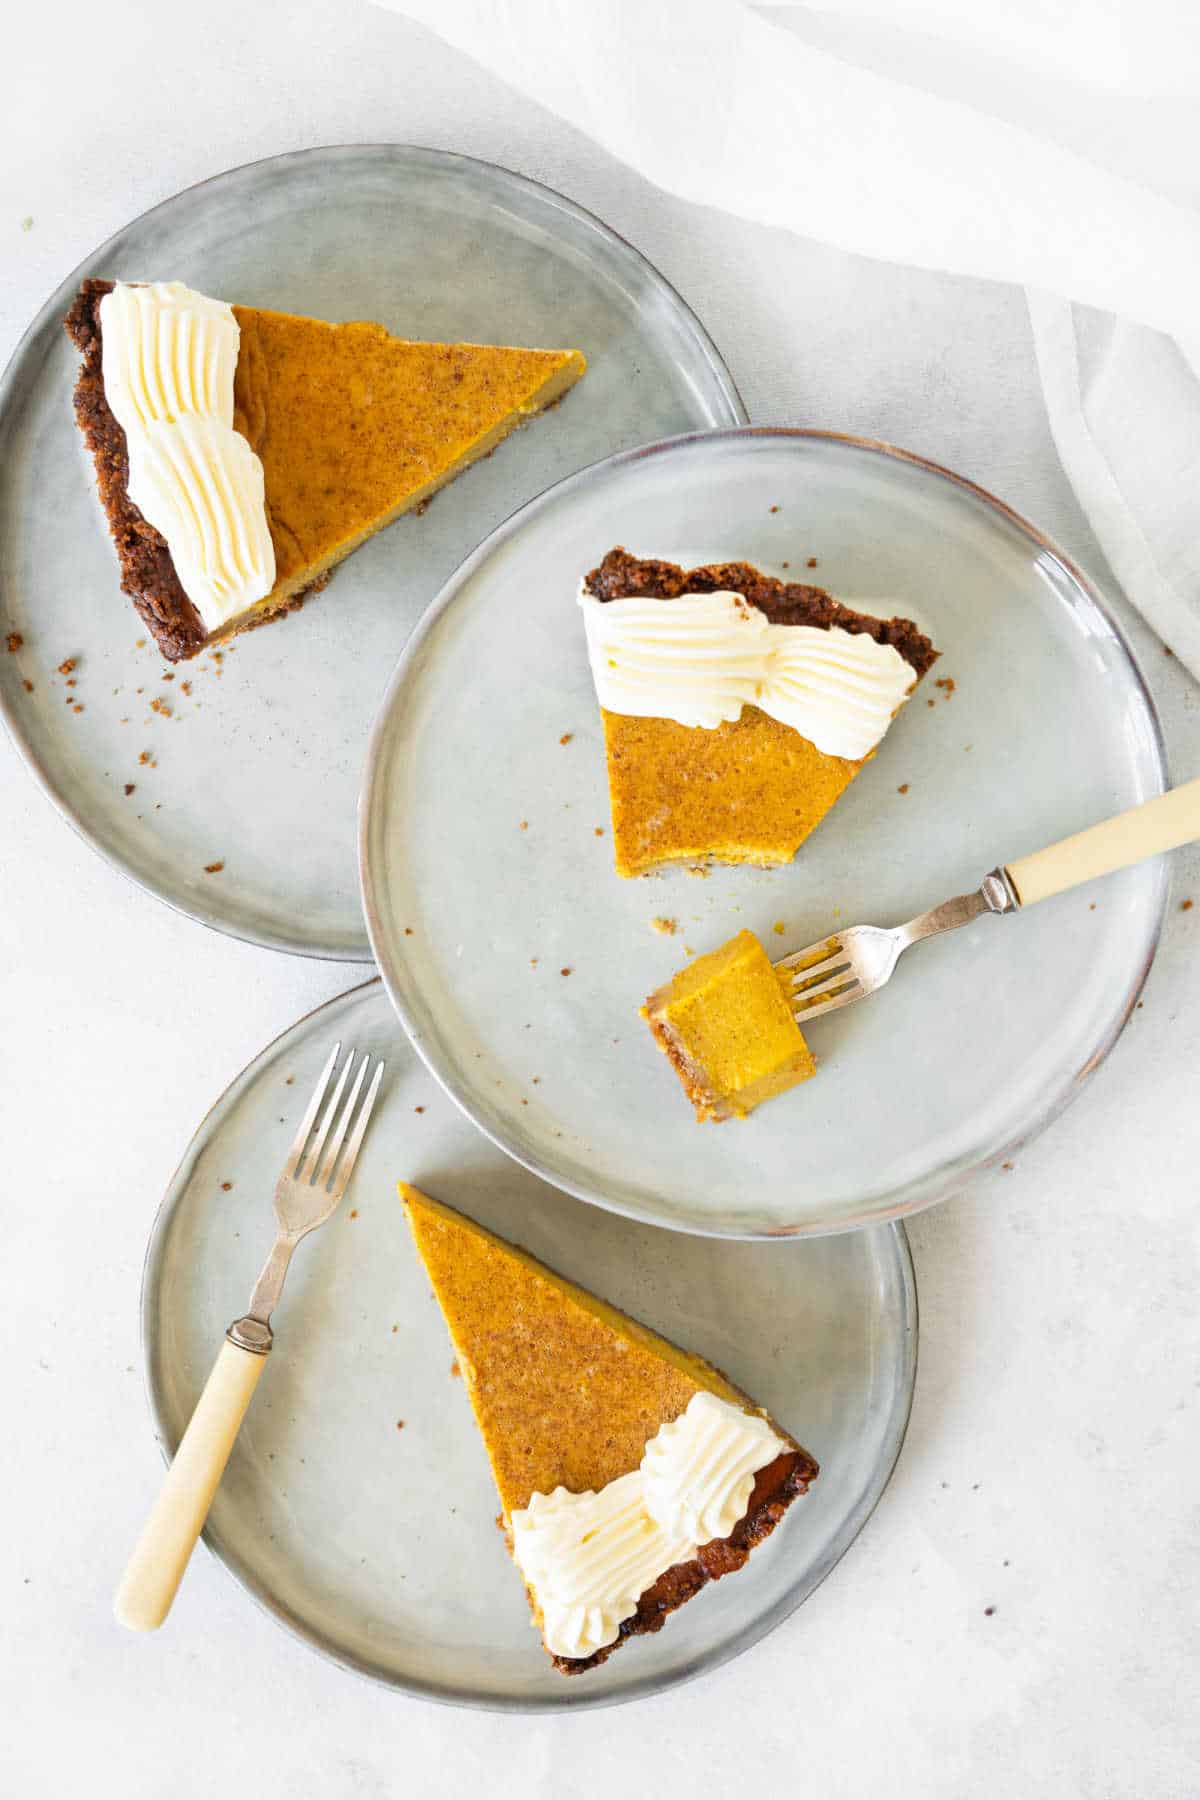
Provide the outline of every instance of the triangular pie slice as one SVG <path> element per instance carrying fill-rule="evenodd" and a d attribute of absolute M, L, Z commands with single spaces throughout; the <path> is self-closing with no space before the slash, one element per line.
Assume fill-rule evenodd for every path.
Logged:
<path fill-rule="evenodd" d="M 208 644 L 289 610 L 345 557 L 404 513 L 417 508 L 531 416 L 556 402 L 585 372 L 586 360 L 578 351 L 405 341 L 369 321 L 340 324 L 234 305 L 240 336 L 234 380 L 234 426 L 261 459 L 276 578 L 271 590 L 238 616 L 208 628 L 183 586 L 166 539 L 148 523 L 130 498 L 126 438 L 105 396 L 100 307 L 113 282 L 85 281 L 66 321 L 67 332 L 84 357 L 75 392 L 76 416 L 94 457 L 99 488 L 121 563 L 122 584 L 168 661 L 188 658 Z"/>
<path fill-rule="evenodd" d="M 454 1210 L 401 1182 L 400 1187 L 413 1236 L 443 1313 L 499 1493 L 504 1528 L 517 1560 L 526 1529 L 537 1524 L 538 1495 L 570 1508 L 572 1497 L 636 1489 L 648 1445 L 666 1446 L 681 1422 L 708 1407 L 710 1415 L 764 1439 L 740 1514 L 728 1534 L 688 1545 L 686 1556 L 658 1570 L 629 1601 L 628 1615 L 597 1632 L 594 1621 L 583 1620 L 586 1654 L 567 1655 L 554 1646 L 540 1595 L 523 1567 L 535 1620 L 557 1669 L 571 1675 L 597 1666 L 631 1635 L 659 1630 L 667 1616 L 713 1580 L 738 1570 L 818 1473 L 817 1462 L 710 1363 L 672 1343 Z"/>
<path fill-rule="evenodd" d="M 602 703 L 616 871 L 626 878 L 667 864 L 715 862 L 770 866 L 788 862 L 876 752 L 850 757 L 826 752 L 802 732 L 751 703 L 712 728 L 680 723 L 675 718 L 607 710 Z M 749 563 L 713 564 L 690 568 L 666 561 L 635 557 L 618 546 L 584 578 L 583 596 L 606 604 L 631 599 L 659 601 L 666 622 L 682 597 L 734 593 L 774 626 L 843 634 L 840 641 L 865 637 L 892 654 L 910 693 L 938 657 L 933 645 L 913 620 L 884 619 L 846 607 L 823 589 L 767 576 Z"/>

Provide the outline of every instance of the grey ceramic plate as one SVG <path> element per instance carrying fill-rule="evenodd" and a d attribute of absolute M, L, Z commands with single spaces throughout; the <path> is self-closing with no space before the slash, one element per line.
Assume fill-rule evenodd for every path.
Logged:
<path fill-rule="evenodd" d="M 310 150 L 233 170 L 157 206 L 94 253 L 51 298 L 21 344 L 0 387 L 0 632 L 21 634 L 23 650 L 0 658 L 0 704 L 19 749 L 64 816 L 112 863 L 170 904 L 208 924 L 273 948 L 360 961 L 369 957 L 355 873 L 354 806 L 369 727 L 388 674 L 416 618 L 466 552 L 518 505 L 559 477 L 617 449 L 672 431 L 736 423 L 746 416 L 726 369 L 694 315 L 642 257 L 596 219 L 537 183 L 470 159 L 404 145 Z M 219 669 L 206 657 L 163 682 L 163 664 L 124 595 L 70 402 L 77 360 L 60 323 L 81 278 L 94 275 L 179 278 L 221 297 L 334 319 L 376 318 L 403 336 L 582 346 L 591 365 L 581 388 L 455 484 L 422 518 L 406 518 L 358 553 L 298 616 L 238 640 Z M 77 658 L 74 689 L 54 672 L 66 657 Z M 149 710 L 155 696 L 171 704 L 170 718 Z"/>
<path fill-rule="evenodd" d="M 479 1125 L 516 1158 L 571 1193 L 657 1224 L 737 1236 L 816 1232 L 897 1216 L 949 1193 L 982 1163 L 1006 1156 L 1068 1101 L 1115 1040 L 1144 978 L 1160 930 L 1166 877 L 1160 860 L 1008 919 L 987 918 L 907 957 L 884 994 L 812 1025 L 819 1078 L 737 1124 L 699 1126 L 637 1013 L 643 998 L 687 958 L 750 926 L 779 954 L 821 938 L 837 921 L 894 924 L 980 882 L 986 870 L 1161 791 L 1165 766 L 1155 712 L 1128 648 L 1094 587 L 1042 536 L 972 484 L 889 448 L 818 434 L 746 430 L 691 438 L 619 456 L 564 482 L 510 520 L 458 570 L 407 646 L 375 730 L 361 814 L 361 856 L 369 926 L 382 974 L 422 1056 Z M 613 873 L 603 741 L 575 596 L 580 575 L 614 543 L 683 561 L 748 558 L 773 571 L 819 563 L 815 578 L 849 601 L 922 619 L 944 653 L 934 677 L 897 721 L 876 757 L 788 868 L 620 881 Z M 675 937 L 651 929 L 656 915 L 679 922 Z"/>
<path fill-rule="evenodd" d="M 228 1322 L 242 1307 L 271 1235 L 270 1194 L 301 1106 L 335 1038 L 385 1057 L 389 1071 L 353 1183 L 338 1216 L 298 1252 L 278 1317 L 276 1347 L 210 1515 L 207 1542 L 281 1622 L 335 1660 L 396 1687 L 470 1705 L 530 1709 L 612 1703 L 669 1686 L 739 1653 L 790 1613 L 828 1573 L 861 1528 L 888 1480 L 904 1435 L 916 1366 L 916 1293 L 904 1230 L 893 1226 L 800 1246 L 721 1245 L 630 1224 L 558 1194 L 501 1154 L 472 1128 L 415 1057 L 378 982 L 369 983 L 307 1016 L 249 1065 L 204 1121 L 167 1193 L 153 1232 L 142 1295 L 150 1401 L 164 1451 L 174 1451 Z M 531 1625 L 523 1589 L 494 1525 L 496 1494 L 461 1382 L 453 1380 L 447 1329 L 414 1252 L 394 1185 L 403 1176 L 507 1235 L 730 1372 L 819 1456 L 823 1474 L 743 1572 L 703 1593 L 656 1636 L 634 1641 L 601 1670 L 569 1682 L 552 1671 Z"/>

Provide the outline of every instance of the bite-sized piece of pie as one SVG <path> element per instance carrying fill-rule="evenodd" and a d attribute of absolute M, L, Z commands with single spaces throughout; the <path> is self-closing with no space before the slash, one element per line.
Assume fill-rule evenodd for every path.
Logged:
<path fill-rule="evenodd" d="M 696 958 L 650 996 L 641 1010 L 658 1044 L 675 1069 L 699 1121 L 745 1117 L 755 1106 L 814 1076 L 817 1067 L 788 1004 L 785 987 L 759 939 L 745 928 L 720 948 Z"/>
<path fill-rule="evenodd" d="M 817 1461 L 721 1373 L 457 1212 L 400 1183 L 413 1237 L 443 1312 L 499 1493 L 505 1534 L 525 1581 L 534 1618 L 556 1668 L 569 1675 L 595 1668 L 630 1636 L 653 1631 L 708 1583 L 738 1570 L 818 1473 Z"/>
<path fill-rule="evenodd" d="M 685 568 L 671 562 L 637 558 L 618 546 L 584 578 L 580 592 L 591 664 L 604 723 L 617 874 L 632 877 L 667 863 L 713 861 L 768 866 L 788 862 L 871 756 L 895 715 L 939 654 L 917 624 L 905 618 L 880 618 L 844 605 L 820 588 L 775 579 L 742 562 Z"/>
<path fill-rule="evenodd" d="M 586 370 L 581 352 L 406 341 L 367 321 L 338 324 L 213 300 L 178 283 L 133 284 L 86 280 L 64 324 L 84 359 L 75 390 L 75 415 L 94 458 L 98 486 L 120 562 L 121 583 L 168 661 L 189 658 L 206 645 L 287 611 L 365 540 L 426 500 L 530 416 L 555 402 Z"/>

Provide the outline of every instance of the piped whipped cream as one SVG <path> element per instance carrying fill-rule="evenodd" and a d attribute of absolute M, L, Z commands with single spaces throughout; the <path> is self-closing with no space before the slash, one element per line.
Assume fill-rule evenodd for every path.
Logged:
<path fill-rule="evenodd" d="M 893 646 L 881 644 L 865 632 L 775 623 L 737 592 L 690 593 L 667 599 L 633 597 L 602 601 L 580 588 L 589 655 L 600 706 L 612 713 L 672 719 L 685 726 L 711 729 L 739 717 L 744 705 L 751 703 L 808 739 L 823 753 L 858 761 L 874 749 L 915 684 L 916 672 Z"/>
<path fill-rule="evenodd" d="M 543 1615 L 543 1639 L 554 1655 L 584 1659 L 617 1639 L 621 1623 L 635 1613 L 638 1599 L 669 1567 L 692 1560 L 702 1545 L 729 1536 L 746 1512 L 757 1472 L 789 1448 L 764 1418 L 702 1391 L 695 1395 L 684 1413 L 649 1440 L 640 1467 L 596 1491 L 574 1494 L 561 1486 L 549 1495 L 534 1493 L 527 1508 L 514 1512 L 510 1520 L 514 1555 Z"/>
<path fill-rule="evenodd" d="M 126 434 L 129 465 L 129 498 L 167 542 L 180 582 L 210 634 L 271 592 L 275 582 L 275 557 L 266 514 L 264 474 L 260 459 L 234 427 L 234 380 L 241 334 L 231 307 L 177 283 L 119 284 L 101 301 L 102 371 L 107 404 Z"/>

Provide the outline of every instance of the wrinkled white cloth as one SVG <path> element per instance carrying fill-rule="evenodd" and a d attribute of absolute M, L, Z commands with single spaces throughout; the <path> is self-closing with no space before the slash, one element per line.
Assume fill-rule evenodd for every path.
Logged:
<path fill-rule="evenodd" d="M 737 0 L 381 0 L 416 19 L 537 102 L 565 117 L 657 185 L 682 197 L 879 259 L 1025 285 L 1040 375 L 1056 447 L 1097 538 L 1135 606 L 1200 680 L 1200 209 L 1077 153 L 1053 135 L 879 71 L 880 53 L 856 62 L 843 42 L 837 55 L 805 38 L 806 23 L 854 19 L 859 46 L 909 33 L 913 43 L 951 37 L 960 56 L 1102 90 L 1115 108 L 1135 96 L 1195 98 L 1195 149 L 1200 154 L 1200 9 L 1169 0 L 1017 0 L 1003 8 L 977 0 L 893 0 L 884 19 L 881 0 L 826 0 L 820 9 L 756 8 Z"/>

